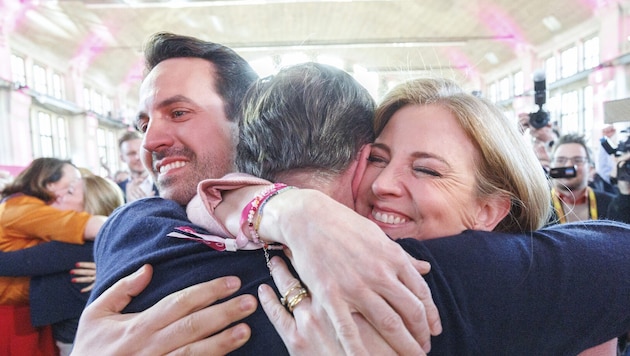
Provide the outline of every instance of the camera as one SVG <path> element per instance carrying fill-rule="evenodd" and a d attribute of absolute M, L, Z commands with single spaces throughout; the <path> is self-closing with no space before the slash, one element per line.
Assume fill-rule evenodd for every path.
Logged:
<path fill-rule="evenodd" d="M 630 153 L 630 137 L 628 137 L 624 140 L 620 140 L 616 148 L 612 147 L 606 137 L 602 137 L 600 140 L 603 149 L 610 155 L 620 156 L 625 153 Z M 630 164 L 625 160 L 617 163 L 617 181 L 625 181 L 630 182 Z M 630 128 L 625 129 L 619 132 L 626 133 L 630 133 Z"/>
<path fill-rule="evenodd" d="M 601 137 L 600 142 L 603 149 L 610 155 L 614 154 L 615 156 L 619 156 L 625 153 L 630 152 L 630 137 L 626 138 L 625 140 L 621 140 L 616 148 L 613 148 L 605 137 Z M 623 133 L 630 133 L 630 128 L 626 129 L 620 131 Z"/>
<path fill-rule="evenodd" d="M 546 102 L 546 78 L 545 74 L 543 70 L 539 70 L 534 73 L 534 97 L 535 103 L 539 108 L 537 112 L 533 112 L 529 114 L 529 121 L 530 125 L 536 129 L 544 128 L 550 121 L 549 113 L 543 110 L 543 106 Z"/>
<path fill-rule="evenodd" d="M 617 165 L 617 180 L 619 181 L 623 181 L 630 182 L 630 164 L 628 164 L 628 161 L 619 161 Z"/>
<path fill-rule="evenodd" d="M 562 167 L 550 168 L 548 172 L 548 176 L 551 178 L 571 178 L 576 176 L 577 174 L 577 167 L 575 166 L 568 166 L 566 167 Z"/>

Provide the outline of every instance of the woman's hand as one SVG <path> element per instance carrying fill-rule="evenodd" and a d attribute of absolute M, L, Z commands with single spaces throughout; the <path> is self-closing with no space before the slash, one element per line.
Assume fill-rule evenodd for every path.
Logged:
<path fill-rule="evenodd" d="M 82 293 L 91 291 L 94 287 L 96 274 L 96 264 L 93 262 L 78 262 L 76 265 L 77 268 L 71 270 L 70 273 L 76 277 L 71 278 L 73 283 L 89 283 L 89 285 L 80 290 Z"/>
<path fill-rule="evenodd" d="M 293 311 L 292 314 L 281 304 L 272 288 L 267 285 L 260 285 L 259 290 L 259 297 L 262 307 L 292 355 L 340 355 L 344 354 L 343 348 L 330 321 L 325 312 L 319 307 L 319 303 L 311 301 L 311 295 L 301 298 L 300 292 L 302 285 L 290 272 L 282 259 L 275 257 L 271 259 L 271 273 L 275 283 L 281 293 L 286 296 L 285 304 L 290 304 Z M 375 329 L 363 318 L 359 314 L 354 314 L 354 319 L 358 326 L 361 339 L 365 347 L 371 354 L 380 355 L 393 355 L 397 353 L 379 337 Z M 291 301 L 298 301 L 292 305 Z"/>
<path fill-rule="evenodd" d="M 377 225 L 320 192 L 312 190 L 292 189 L 269 200 L 266 204 L 260 221 L 259 234 L 265 240 L 271 239 L 284 244 L 291 250 L 293 265 L 316 303 L 325 310 L 332 323 L 344 350 L 348 353 L 368 353 L 359 335 L 359 328 L 354 317 L 357 313 L 367 320 L 384 340 L 398 353 L 419 355 L 430 350 L 430 337 L 441 332 L 440 318 L 429 289 L 420 272 L 426 269 L 426 265 L 412 258 L 397 244 L 389 239 Z"/>
<path fill-rule="evenodd" d="M 80 320 L 72 355 L 90 355 L 95 353 L 107 355 L 168 355 L 215 355 L 228 353 L 242 346 L 250 337 L 251 331 L 248 325 L 241 323 L 225 329 L 230 325 L 253 313 L 257 305 L 256 297 L 250 295 L 243 295 L 232 298 L 220 304 L 211 305 L 220 299 L 228 297 L 239 289 L 241 284 L 237 277 L 224 277 L 190 287 L 167 296 L 152 307 L 140 313 L 119 314 L 133 297 L 141 293 L 151 280 L 152 266 L 146 265 L 135 273 L 118 281 L 84 310 Z"/>

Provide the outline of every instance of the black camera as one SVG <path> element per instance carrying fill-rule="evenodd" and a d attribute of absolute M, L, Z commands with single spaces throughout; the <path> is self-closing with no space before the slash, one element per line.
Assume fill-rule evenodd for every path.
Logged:
<path fill-rule="evenodd" d="M 529 121 L 530 125 L 536 129 L 544 128 L 550 121 L 549 113 L 543 110 L 543 106 L 546 102 L 546 77 L 544 71 L 538 70 L 534 75 L 534 96 L 535 104 L 538 105 L 539 109 L 537 112 L 533 112 L 529 114 Z"/>
<path fill-rule="evenodd" d="M 619 181 L 623 181 L 630 182 L 630 164 L 628 164 L 628 161 L 619 161 L 617 165 L 617 180 Z"/>
<path fill-rule="evenodd" d="M 571 178 L 576 176 L 577 174 L 577 167 L 575 166 L 568 166 L 566 167 L 562 167 L 550 168 L 548 172 L 548 176 L 551 178 Z"/>
<path fill-rule="evenodd" d="M 614 154 L 615 156 L 619 156 L 625 153 L 630 152 L 630 136 L 625 140 L 621 140 L 616 148 L 613 148 L 605 137 L 601 137 L 600 142 L 603 149 L 610 155 Z M 620 131 L 623 133 L 630 133 L 630 128 L 626 129 Z"/>

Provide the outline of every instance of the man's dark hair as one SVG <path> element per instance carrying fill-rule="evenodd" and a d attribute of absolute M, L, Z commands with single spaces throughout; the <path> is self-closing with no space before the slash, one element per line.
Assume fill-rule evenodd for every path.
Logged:
<path fill-rule="evenodd" d="M 584 135 L 574 134 L 576 133 L 570 133 L 559 137 L 554 144 L 553 147 L 552 160 L 554 157 L 558 147 L 564 144 L 575 143 L 581 145 L 585 149 L 587 161 L 592 163 L 592 153 L 588 145 Z"/>
<path fill-rule="evenodd" d="M 243 58 L 231 49 L 220 44 L 205 41 L 192 37 L 163 32 L 152 35 L 145 44 L 144 52 L 147 73 L 164 60 L 175 58 L 200 58 L 211 62 L 216 68 L 216 90 L 225 102 L 225 112 L 228 119 L 233 121 L 238 119 L 237 115 L 240 109 L 241 101 L 247 89 L 259 76 Z"/>
<path fill-rule="evenodd" d="M 349 164 L 355 159 L 362 145 L 370 143 L 374 140 L 373 121 L 375 102 L 367 90 L 346 72 L 331 66 L 314 63 L 304 63 L 283 69 L 275 76 L 258 80 L 249 90 L 243 102 L 243 117 L 240 121 L 240 141 L 237 147 L 237 165 L 240 171 L 273 181 L 277 179 L 277 175 L 292 170 L 306 170 L 327 173 L 339 173 L 348 168 Z"/>

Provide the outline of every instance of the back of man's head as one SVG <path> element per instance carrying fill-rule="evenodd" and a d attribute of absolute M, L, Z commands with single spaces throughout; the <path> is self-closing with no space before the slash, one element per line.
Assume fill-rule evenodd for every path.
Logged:
<path fill-rule="evenodd" d="M 283 69 L 277 75 L 259 80 L 250 88 L 243 102 L 243 114 L 240 125 L 240 140 L 237 150 L 237 165 L 240 171 L 273 181 L 277 179 L 278 174 L 298 171 L 321 172 L 334 174 L 343 172 L 353 162 L 362 146 L 374 140 L 373 121 L 375 102 L 367 90 L 346 72 L 331 66 L 314 63 L 304 63 Z"/>
<path fill-rule="evenodd" d="M 174 58 L 199 58 L 204 59 L 212 63 L 216 69 L 214 75 L 216 85 L 215 89 L 224 100 L 226 117 L 231 120 L 236 120 L 240 109 L 241 100 L 249 87 L 259 76 L 243 58 L 231 49 L 218 43 L 208 42 L 192 37 L 163 32 L 152 35 L 144 45 L 144 53 L 147 74 L 162 61 Z"/>

